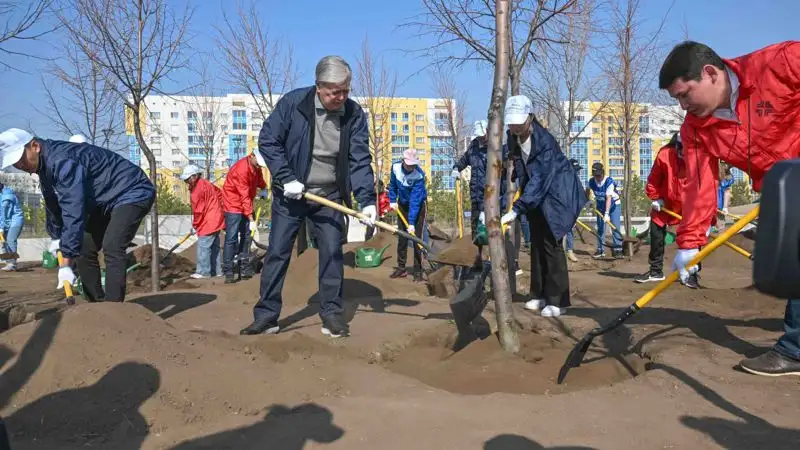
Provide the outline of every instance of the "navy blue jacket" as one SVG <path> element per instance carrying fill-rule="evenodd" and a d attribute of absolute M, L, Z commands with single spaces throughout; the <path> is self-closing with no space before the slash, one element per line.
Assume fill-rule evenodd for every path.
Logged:
<path fill-rule="evenodd" d="M 470 184 L 470 198 L 473 210 L 484 211 L 484 190 L 486 182 L 486 172 L 488 157 L 488 149 L 487 145 L 481 146 L 479 141 L 476 137 L 470 144 L 467 150 L 459 159 L 454 166 L 459 172 L 465 170 L 467 166 L 471 167 Z M 506 196 L 507 188 L 507 181 L 506 170 L 501 170 L 501 212 L 505 213 L 507 202 Z M 507 159 L 508 153 L 507 145 L 503 145 L 502 152 L 502 158 L 504 162 Z"/>
<path fill-rule="evenodd" d="M 297 180 L 305 184 L 310 171 L 315 130 L 315 102 L 316 88 L 312 86 L 294 90 L 281 97 L 274 110 L 264 122 L 259 137 L 259 150 L 267 164 L 273 178 L 278 186 Z M 351 191 L 355 194 L 356 199 L 362 208 L 376 203 L 376 195 L 375 191 L 366 114 L 354 100 L 348 99 L 345 104 L 345 113 L 341 117 L 340 148 L 337 163 L 337 184 L 342 198 L 348 206 L 352 206 Z"/>
<path fill-rule="evenodd" d="M 404 205 L 408 207 L 408 217 L 406 218 L 409 224 L 415 224 L 423 205 L 427 198 L 427 192 L 425 184 L 425 175 L 423 171 L 419 166 L 415 166 L 414 170 L 410 173 L 406 173 L 402 167 L 402 162 L 397 162 L 392 165 L 390 178 L 389 191 L 388 195 L 390 203 L 396 203 Z"/>
<path fill-rule="evenodd" d="M 515 163 L 515 172 L 522 190 L 520 197 L 514 204 L 513 210 L 521 215 L 537 208 L 541 209 L 556 240 L 560 240 L 573 226 L 587 200 L 582 183 L 573 167 L 554 138 L 537 120 L 532 123 L 531 151 L 527 161 L 522 161 L 523 156 L 516 136 L 509 134 L 508 140 L 509 152 Z"/>
<path fill-rule="evenodd" d="M 152 201 L 155 197 L 155 188 L 142 169 L 116 153 L 90 144 L 51 140 L 40 140 L 41 150 L 37 172 L 47 212 L 47 230 L 53 239 L 60 239 L 60 250 L 65 257 L 75 258 L 80 255 L 86 221 L 89 215 L 108 214 L 117 206 Z"/>

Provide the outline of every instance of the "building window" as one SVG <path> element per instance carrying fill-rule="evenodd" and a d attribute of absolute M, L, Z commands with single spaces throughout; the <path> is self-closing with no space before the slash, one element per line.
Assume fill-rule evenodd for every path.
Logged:
<path fill-rule="evenodd" d="M 602 141 L 601 140 L 600 138 L 594 138 L 593 141 L 593 145 L 596 146 L 600 146 Z"/>
<path fill-rule="evenodd" d="M 408 145 L 410 142 L 409 136 L 405 135 L 398 135 L 392 137 L 392 144 L 395 145 Z"/>
<path fill-rule="evenodd" d="M 239 131 L 247 129 L 247 122 L 246 111 L 242 110 L 233 110 L 232 114 L 233 116 L 233 130 L 239 130 Z"/>
<path fill-rule="evenodd" d="M 170 118 L 174 120 L 176 120 L 180 118 L 179 112 L 171 112 L 170 114 Z"/>
<path fill-rule="evenodd" d="M 409 121 L 409 113 L 405 112 L 402 115 L 402 120 L 405 122 Z"/>
<path fill-rule="evenodd" d="M 172 161 L 172 167 L 175 168 L 179 168 L 181 165 L 181 161 L 179 161 L 175 160 L 177 161 Z"/>
<path fill-rule="evenodd" d="M 196 121 L 197 117 L 197 113 L 194 111 L 188 111 L 187 114 L 187 120 L 190 121 Z"/>
<path fill-rule="evenodd" d="M 404 124 L 403 127 L 403 134 L 409 134 L 409 126 L 408 124 Z"/>
<path fill-rule="evenodd" d="M 392 125 L 391 123 L 391 134 L 397 134 L 397 125 L 393 123 Z"/>
<path fill-rule="evenodd" d="M 420 144 L 424 145 L 425 143 L 425 137 L 416 137 L 415 142 L 416 144 Z"/>
<path fill-rule="evenodd" d="M 178 143 L 179 139 L 177 136 L 172 136 L 171 138 L 171 142 L 174 143 Z"/>
<path fill-rule="evenodd" d="M 160 142 L 160 137 L 158 136 L 151 136 L 150 139 L 150 144 L 159 144 Z"/>
<path fill-rule="evenodd" d="M 418 114 L 415 116 L 415 120 L 418 121 L 423 121 L 425 120 L 425 116 L 422 114 Z"/>
<path fill-rule="evenodd" d="M 160 112 L 150 112 L 150 118 L 153 120 L 159 120 L 160 118 Z"/>
<path fill-rule="evenodd" d="M 643 116 L 639 117 L 639 132 L 642 133 L 648 133 L 650 132 L 649 125 L 649 116 Z"/>
<path fill-rule="evenodd" d="M 417 125 L 415 128 L 416 133 L 424 133 L 424 126 Z"/>
<path fill-rule="evenodd" d="M 383 114 L 375 114 L 374 119 L 377 122 L 381 122 L 383 119 Z"/>
<path fill-rule="evenodd" d="M 401 159 L 404 152 L 404 151 L 408 149 L 408 147 L 394 146 L 392 148 L 392 161 L 396 161 Z"/>
<path fill-rule="evenodd" d="M 257 123 L 251 125 L 251 131 L 260 131 L 261 127 L 261 124 Z"/>
<path fill-rule="evenodd" d="M 608 133 L 609 135 L 613 135 L 614 133 L 615 127 L 611 125 L 609 125 L 608 128 Z"/>
<path fill-rule="evenodd" d="M 594 148 L 593 151 L 593 155 L 596 156 L 600 156 L 601 154 L 601 149 L 599 148 Z"/>
<path fill-rule="evenodd" d="M 573 133 L 579 133 L 585 128 L 586 124 L 583 115 L 575 115 L 571 124 L 571 130 L 569 130 Z"/>
<path fill-rule="evenodd" d="M 393 112 L 391 114 L 391 121 L 393 122 L 397 121 L 397 113 Z"/>
<path fill-rule="evenodd" d="M 639 174 L 640 178 L 645 179 L 649 174 L 653 164 L 652 157 L 652 142 L 650 138 L 639 138 L 639 160 L 640 170 Z M 641 127 L 641 120 L 640 125 Z"/>
<path fill-rule="evenodd" d="M 570 146 L 570 153 L 571 157 L 577 160 L 579 165 L 583 167 L 588 167 L 588 138 L 579 138 L 574 140 Z M 585 183 L 589 181 L 588 180 L 583 182 Z"/>
<path fill-rule="evenodd" d="M 187 125 L 187 131 L 189 134 L 196 133 L 197 131 L 197 124 L 193 122 L 188 122 Z"/>
<path fill-rule="evenodd" d="M 179 149 L 172 149 L 171 153 L 172 153 L 173 156 L 177 156 L 181 155 L 181 150 Z"/>
<path fill-rule="evenodd" d="M 592 129 L 592 133 L 595 134 L 599 134 L 600 132 L 600 128 L 598 127 L 593 127 Z"/>
<path fill-rule="evenodd" d="M 237 107 L 243 107 L 245 106 L 245 102 L 243 101 L 233 101 L 232 104 L 232 106 Z"/>
<path fill-rule="evenodd" d="M 150 150 L 154 156 L 161 156 L 161 150 L 158 148 L 154 148 Z"/>

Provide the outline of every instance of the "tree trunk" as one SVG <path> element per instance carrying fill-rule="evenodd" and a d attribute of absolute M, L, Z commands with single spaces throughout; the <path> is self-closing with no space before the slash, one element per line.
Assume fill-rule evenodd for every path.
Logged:
<path fill-rule="evenodd" d="M 153 203 L 151 211 L 151 227 L 152 239 L 151 244 L 152 248 L 151 271 L 151 276 L 152 292 L 158 292 L 160 285 L 160 265 L 159 250 L 158 214 L 157 195 Z M 152 183 L 157 186 L 158 181 L 156 161 L 152 152 L 147 145 L 142 133 L 139 112 L 141 107 L 137 105 L 132 110 L 134 129 L 138 145 L 147 159 Z"/>
<path fill-rule="evenodd" d="M 496 306 L 496 315 L 501 346 L 506 351 L 515 353 L 519 351 L 519 340 L 515 326 L 508 272 L 508 263 L 505 251 L 504 238 L 500 224 L 500 205 L 499 198 L 501 178 L 501 170 L 503 170 L 502 154 L 503 112 L 507 94 L 509 71 L 509 37 L 508 15 L 510 11 L 510 0 L 497 0 L 496 5 L 496 60 L 493 90 L 488 115 L 489 121 L 488 140 L 487 183 L 485 193 L 485 214 L 487 218 L 493 289 Z"/>

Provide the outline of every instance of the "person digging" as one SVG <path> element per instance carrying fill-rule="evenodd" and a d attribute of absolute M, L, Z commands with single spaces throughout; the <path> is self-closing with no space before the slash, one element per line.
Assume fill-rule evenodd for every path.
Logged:
<path fill-rule="evenodd" d="M 304 198 L 305 191 L 351 207 L 353 194 L 360 205 L 364 225 L 374 226 L 377 213 L 372 159 L 369 147 L 368 118 L 363 109 L 349 96 L 352 74 L 349 64 L 340 56 L 326 56 L 318 62 L 315 73 L 316 85 L 294 90 L 281 97 L 274 110 L 264 122 L 259 135 L 258 152 L 265 160 L 274 180 L 271 225 L 269 245 L 261 275 L 259 299 L 253 310 L 254 321 L 239 332 L 244 335 L 278 333 L 278 321 L 282 307 L 282 290 L 294 244 L 297 239 L 298 254 L 306 249 L 306 239 L 297 237 L 306 219 L 310 220 L 317 238 L 319 261 L 319 292 L 322 333 L 333 338 L 349 335 L 349 327 L 345 318 L 342 295 L 344 278 L 343 245 L 346 240 L 347 225 L 341 212 Z"/>
<path fill-rule="evenodd" d="M 623 238 L 619 231 L 621 223 L 621 215 L 620 198 L 615 180 L 611 176 L 606 176 L 603 164 L 596 161 L 592 166 L 592 171 L 586 192 L 594 195 L 596 202 L 595 207 L 602 215 L 597 215 L 596 222 L 598 238 L 597 245 L 597 250 L 592 258 L 598 259 L 606 257 L 604 246 L 605 228 L 607 223 L 611 223 L 615 227 L 612 231 L 612 258 L 619 258 L 623 256 L 622 242 Z"/>
<path fill-rule="evenodd" d="M 125 299 L 127 250 L 141 223 L 150 210 L 155 198 L 155 188 L 142 169 L 116 153 L 90 144 L 36 138 L 24 130 L 13 128 L 0 133 L 0 157 L 3 171 L 12 167 L 31 174 L 37 174 L 46 209 L 46 228 L 52 239 L 50 252 L 60 251 L 63 257 L 58 272 L 58 290 L 68 283 L 74 285 L 76 277 L 73 270 L 75 264 L 81 277 L 85 296 L 91 302 L 104 301 L 121 302 Z M 98 253 L 103 250 L 106 269 L 106 286 L 102 287 Z"/>
<path fill-rule="evenodd" d="M 193 164 L 184 167 L 181 178 L 187 185 L 190 192 L 190 200 L 193 218 L 192 227 L 197 236 L 197 270 L 191 277 L 195 279 L 205 279 L 223 274 L 221 266 L 220 249 L 220 234 L 225 226 L 225 222 L 222 204 L 223 203 L 221 190 L 210 182 L 202 177 L 203 169 Z"/>
<path fill-rule="evenodd" d="M 0 215 L 3 243 L 3 252 L 17 253 L 17 249 L 18 239 L 25 222 L 24 214 L 19 200 L 13 189 L 0 183 Z M 17 258 L 5 260 L 6 264 L 0 271 L 17 271 Z"/>
<path fill-rule="evenodd" d="M 403 160 L 392 165 L 388 193 L 391 208 L 397 211 L 405 217 L 409 224 L 407 228 L 401 219 L 398 223 L 398 228 L 416 236 L 416 229 L 422 231 L 425 222 L 427 194 L 424 172 L 419 165 L 416 149 L 407 149 L 403 154 Z M 397 266 L 389 278 L 399 278 L 407 276 L 406 265 L 407 261 L 408 239 L 398 233 L 397 256 Z M 414 265 L 413 272 L 413 281 L 418 282 L 423 281 L 422 266 L 422 250 L 415 244 L 413 250 Z"/>
<path fill-rule="evenodd" d="M 723 60 L 712 48 L 700 43 L 688 41 L 676 46 L 666 57 L 659 74 L 659 88 L 667 91 L 687 113 L 680 130 L 688 176 L 681 195 L 683 218 L 677 229 L 678 250 L 673 263 L 673 270 L 679 270 L 681 279 L 685 280 L 694 268 L 686 267 L 706 242 L 708 226 L 716 215 L 719 160 L 724 161 L 748 173 L 755 191 L 760 192 L 764 176 L 776 162 L 800 157 L 800 42 L 788 41 L 772 45 L 743 56 Z M 800 299 L 788 299 L 784 316 L 784 332 L 772 349 L 756 357 L 742 360 L 738 366 L 746 372 L 766 376 L 800 375 Z"/>
<path fill-rule="evenodd" d="M 520 215 L 527 213 L 531 237 L 531 280 L 530 291 L 533 298 L 525 303 L 525 309 L 540 310 L 543 317 L 556 317 L 564 314 L 570 303 L 569 274 L 562 240 L 568 231 L 575 223 L 586 199 L 580 179 L 553 136 L 534 118 L 532 101 L 524 95 L 508 97 L 505 107 L 505 121 L 509 130 L 507 139 L 509 155 L 513 161 L 518 184 L 522 189 L 519 199 L 514 203 L 512 211 L 501 216 L 501 224 L 511 224 Z"/>

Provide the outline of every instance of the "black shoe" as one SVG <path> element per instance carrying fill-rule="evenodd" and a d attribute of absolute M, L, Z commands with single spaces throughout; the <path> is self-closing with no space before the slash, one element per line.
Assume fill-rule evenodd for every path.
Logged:
<path fill-rule="evenodd" d="M 601 259 L 606 257 L 606 256 L 605 252 L 601 251 L 597 251 L 592 257 L 594 259 Z"/>
<path fill-rule="evenodd" d="M 656 282 L 663 281 L 665 278 L 662 272 L 656 272 L 650 271 L 634 279 L 635 283 L 639 283 Z"/>
<path fill-rule="evenodd" d="M 612 258 L 616 259 L 620 259 L 624 258 L 624 255 L 623 250 L 612 250 Z"/>
<path fill-rule="evenodd" d="M 231 284 L 236 282 L 236 280 L 234 276 L 230 274 L 226 275 L 225 276 L 224 284 Z"/>
<path fill-rule="evenodd" d="M 240 335 L 247 335 L 270 334 L 277 334 L 279 331 L 279 327 L 276 321 L 253 321 L 252 323 L 240 331 Z"/>
<path fill-rule="evenodd" d="M 407 276 L 408 274 L 407 270 L 405 268 L 401 268 L 397 267 L 390 276 L 390 278 L 402 278 Z"/>
<path fill-rule="evenodd" d="M 423 282 L 424 280 L 423 276 L 421 272 L 415 272 L 413 276 L 413 281 L 416 282 Z"/>
<path fill-rule="evenodd" d="M 697 273 L 689 275 L 688 279 L 683 284 L 687 287 L 691 289 L 698 289 L 700 288 L 699 281 L 699 277 Z"/>
<path fill-rule="evenodd" d="M 253 278 L 254 275 L 249 273 L 245 274 L 244 273 L 241 275 L 241 279 L 244 280 L 248 280 L 252 278 Z"/>
<path fill-rule="evenodd" d="M 322 333 L 333 338 L 344 337 L 349 336 L 349 327 L 340 315 L 334 315 L 332 316 L 326 316 L 322 317 Z"/>
<path fill-rule="evenodd" d="M 750 373 L 758 375 L 774 377 L 789 375 L 795 375 L 800 376 L 800 360 L 796 360 L 785 356 L 772 349 L 761 355 L 753 358 L 746 359 L 740 362 L 739 367 L 743 370 Z"/>

